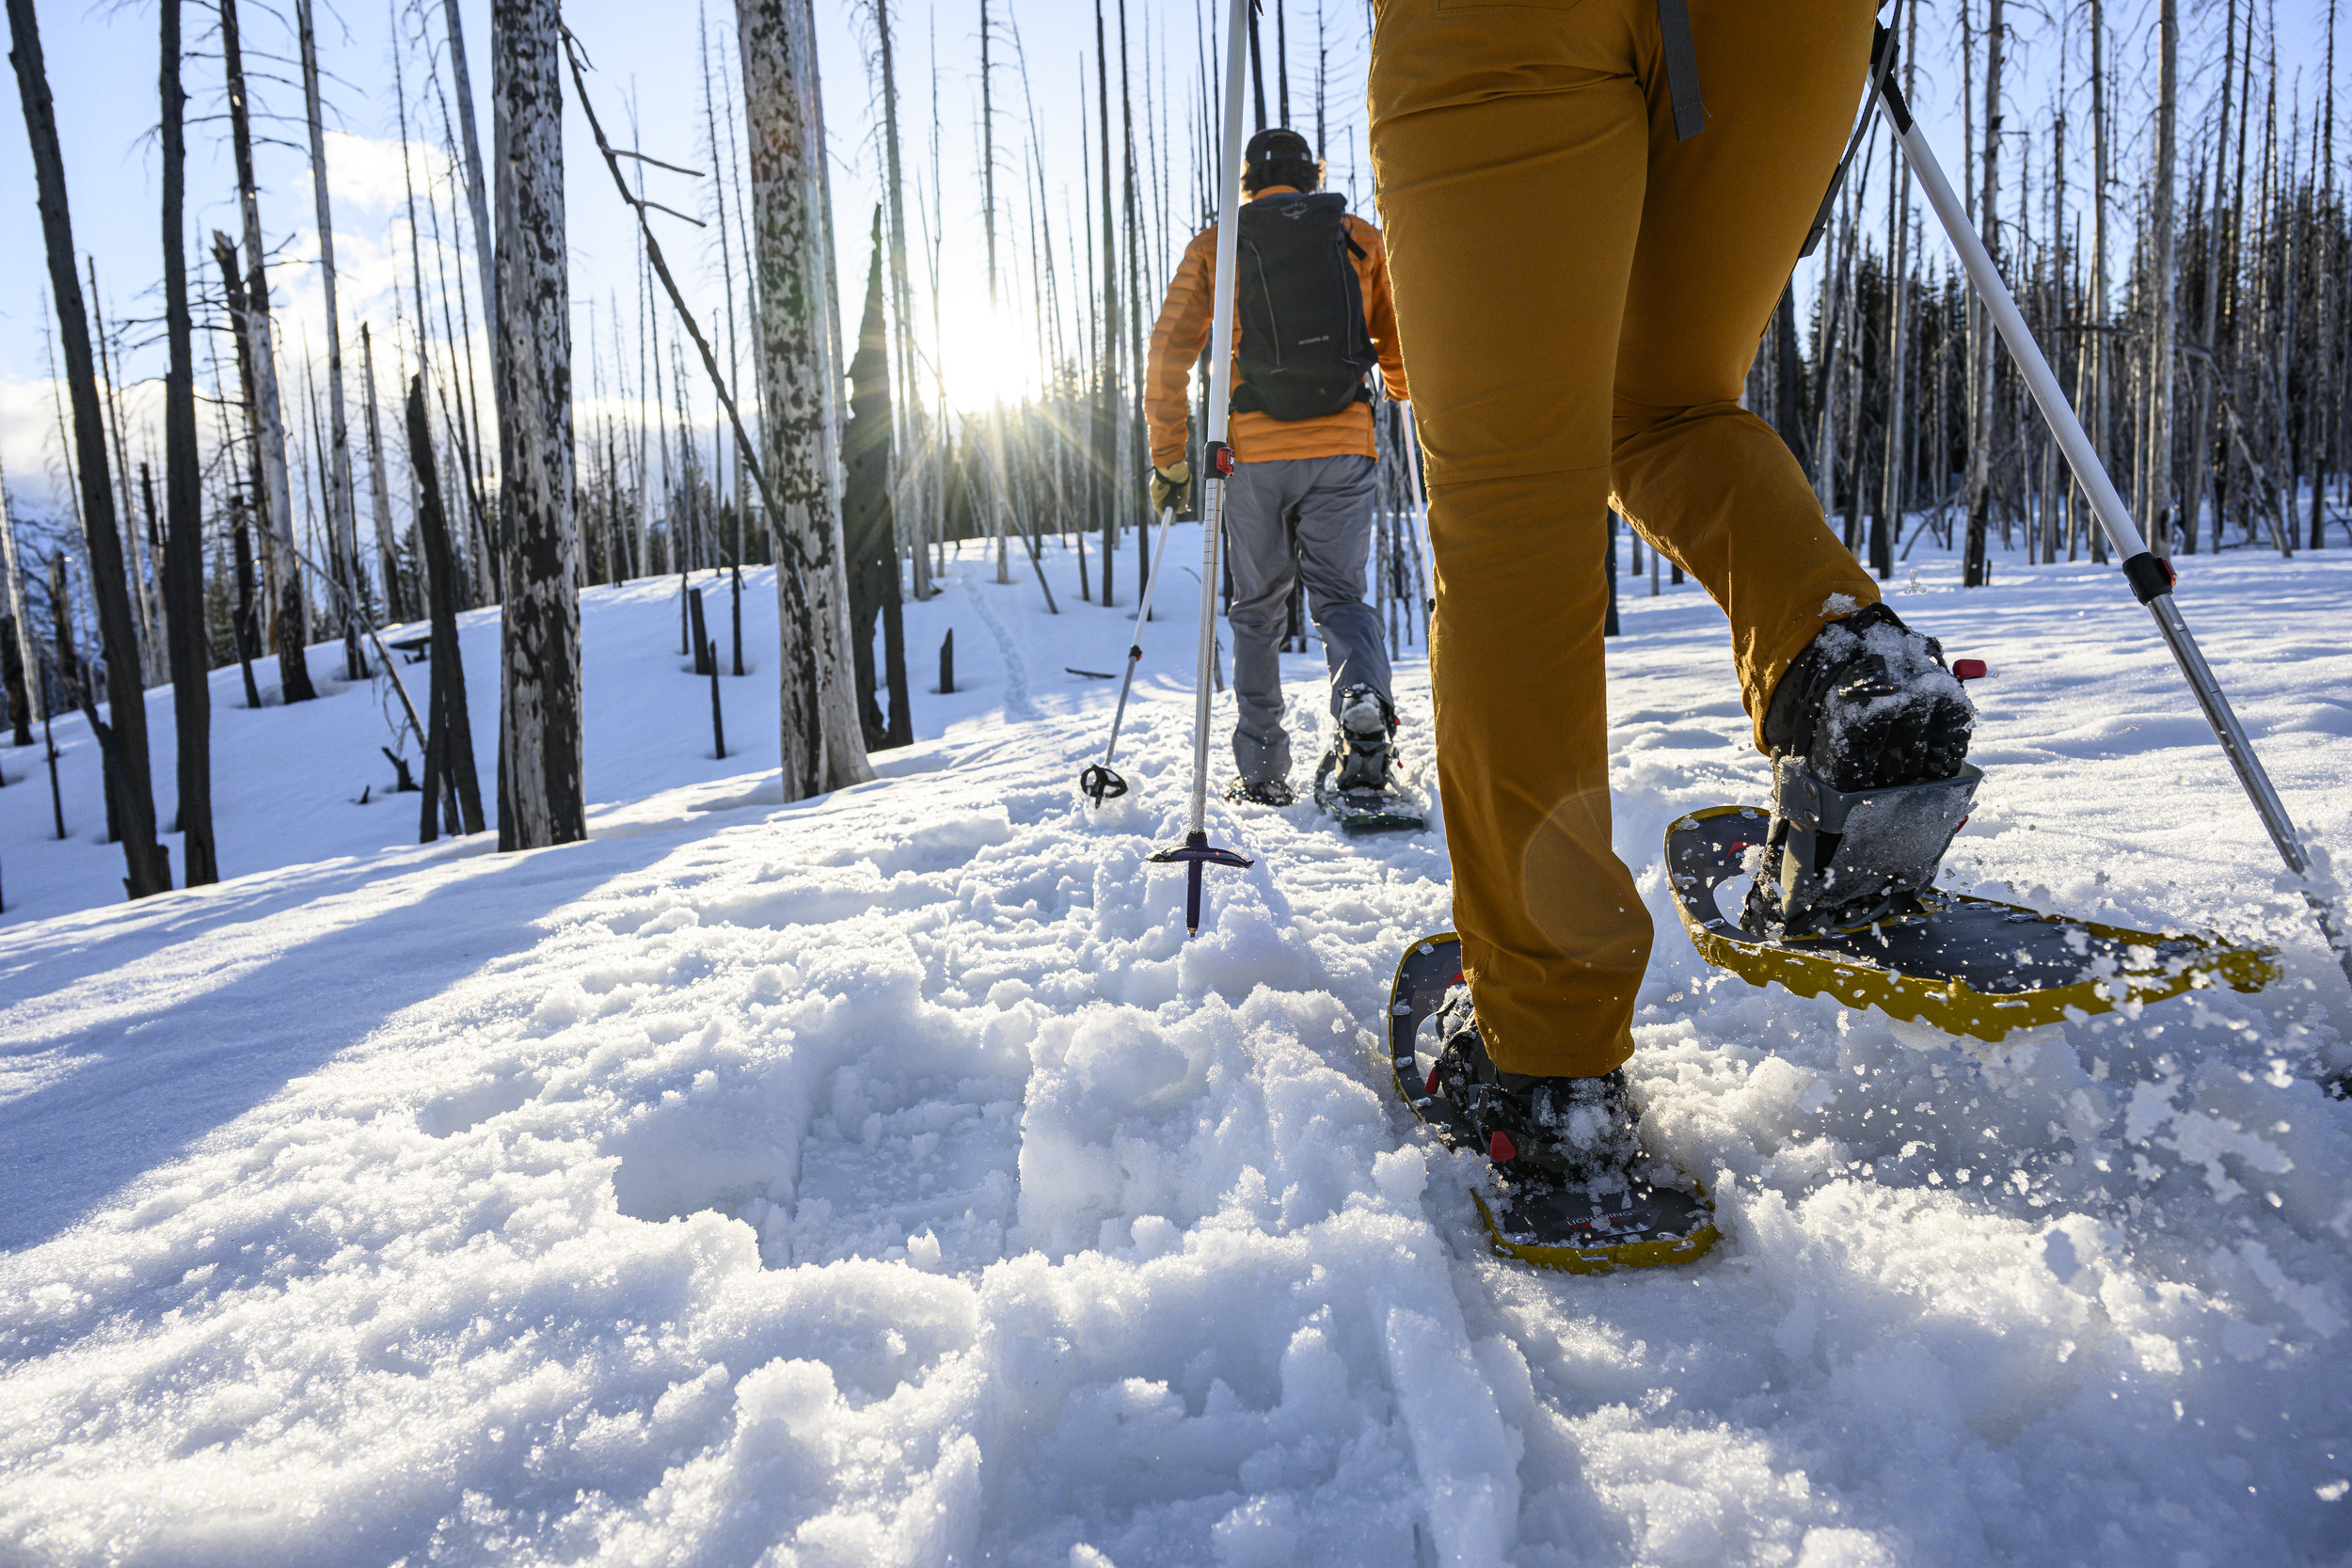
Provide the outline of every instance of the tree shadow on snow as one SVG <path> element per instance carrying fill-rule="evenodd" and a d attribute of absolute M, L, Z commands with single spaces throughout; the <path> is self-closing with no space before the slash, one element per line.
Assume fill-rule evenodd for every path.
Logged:
<path fill-rule="evenodd" d="M 0 992 L 16 994 L 0 1022 L 0 1252 L 41 1243 L 115 1206 L 145 1175 L 192 1151 L 208 1136 L 371 1034 L 389 1019 L 545 938 L 538 918 L 674 851 L 678 834 L 658 832 L 515 856 L 469 855 L 469 863 L 389 871 L 379 860 L 345 861 L 273 876 L 166 907 L 134 906 L 46 923 L 28 941 L 0 942 Z"/>

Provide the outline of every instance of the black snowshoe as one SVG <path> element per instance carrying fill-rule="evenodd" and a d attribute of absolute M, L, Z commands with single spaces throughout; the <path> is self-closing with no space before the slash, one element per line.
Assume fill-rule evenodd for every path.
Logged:
<path fill-rule="evenodd" d="M 1319 804 L 1351 832 L 1393 830 L 1418 831 L 1427 826 L 1422 816 L 1406 808 L 1396 780 L 1393 739 L 1399 722 L 1392 705 L 1369 685 L 1356 685 L 1342 691 L 1332 741 L 1319 767 L 1313 789 Z"/>
<path fill-rule="evenodd" d="M 1398 967 L 1390 1010 L 1390 1044 L 1397 1090 L 1410 1109 L 1451 1147 L 1476 1148 L 1493 1162 L 1492 1191 L 1474 1194 L 1496 1252 L 1541 1266 L 1585 1274 L 1696 1260 L 1718 1240 L 1709 1206 L 1644 1153 L 1622 1071 L 1587 1079 L 1533 1078 L 1496 1070 L 1482 1043 L 1462 978 L 1458 939 L 1445 932 L 1412 944 Z M 1431 1014 L 1439 1015 L 1433 1066 L 1422 1067 L 1419 1037 Z"/>
<path fill-rule="evenodd" d="M 1765 717 L 1764 734 L 1775 760 L 1772 807 L 1724 805 L 1690 812 L 1666 830 L 1666 867 L 1682 923 L 1703 959 L 1759 986 L 1772 984 L 1994 1042 L 2010 1033 L 2218 985 L 2251 993 L 2278 977 L 2272 949 L 2188 935 L 2128 929 L 1935 889 L 1932 880 L 1954 834 L 1965 822 L 1981 772 L 1963 761 L 1975 713 L 1959 682 L 1987 673 L 1976 659 L 1946 665 L 1938 643 L 1910 631 L 1881 605 L 1824 626 L 1783 677 Z"/>
<path fill-rule="evenodd" d="M 1229 801 L 1273 807 L 1286 807 L 1295 803 L 1296 796 L 1286 779 L 1253 782 L 1236 778 L 1225 788 L 1224 797 Z"/>
<path fill-rule="evenodd" d="M 1770 830 L 1755 874 L 1743 924 L 1755 935 L 1803 934 L 1863 926 L 1890 914 L 1913 912 L 1969 811 L 1980 771 L 1964 764 L 1975 709 L 1935 640 L 1911 631 L 1882 603 L 1825 626 L 1783 674 L 1765 717 L 1764 736 L 1774 761 L 1774 800 Z"/>

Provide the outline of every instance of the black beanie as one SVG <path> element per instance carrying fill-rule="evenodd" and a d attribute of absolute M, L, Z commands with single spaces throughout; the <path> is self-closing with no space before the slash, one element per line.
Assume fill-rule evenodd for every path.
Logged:
<path fill-rule="evenodd" d="M 1248 143 L 1245 154 L 1245 165 L 1257 166 L 1268 162 L 1296 161 L 1312 163 L 1317 159 L 1313 149 L 1304 136 L 1290 129 L 1277 127 L 1260 131 Z"/>

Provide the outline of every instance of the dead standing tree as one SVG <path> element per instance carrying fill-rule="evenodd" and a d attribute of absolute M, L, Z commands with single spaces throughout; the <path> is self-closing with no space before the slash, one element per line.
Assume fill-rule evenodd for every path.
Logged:
<path fill-rule="evenodd" d="M 838 418 L 830 318 L 833 310 L 830 249 L 821 207 L 822 135 L 813 16 L 805 0 L 737 0 L 753 203 L 754 261 L 758 287 L 757 359 L 766 412 L 762 432 L 779 594 L 781 777 L 785 800 L 796 800 L 870 779 L 848 650 L 847 588 L 838 499 Z"/>
<path fill-rule="evenodd" d="M 846 467 L 844 533 L 850 570 L 851 642 L 860 709 L 867 745 L 872 751 L 912 743 L 910 694 L 905 658 L 892 483 L 892 394 L 882 270 L 884 247 L 881 208 L 877 208 L 864 321 L 850 370 L 851 414 L 844 434 Z M 884 649 L 883 679 L 891 701 L 886 720 L 879 705 L 872 645 L 877 617 L 882 623 Z"/>
<path fill-rule="evenodd" d="M 260 487 L 255 499 L 262 513 L 264 565 L 271 591 L 271 618 L 280 667 L 281 700 L 287 704 L 315 698 L 304 654 L 308 625 L 299 579 L 294 568 L 292 502 L 285 434 L 274 354 L 274 343 L 236 0 L 217 0 L 246 253 L 245 304 L 239 314 L 240 335 L 249 350 L 251 372 L 249 413 Z"/>
<path fill-rule="evenodd" d="M 89 692 L 83 692 L 83 708 L 102 746 L 126 863 L 125 888 L 133 899 L 171 890 L 167 853 L 157 841 L 136 641 L 123 564 L 92 346 L 78 277 L 60 145 L 32 0 L 6 0 L 15 68 L 36 175 L 38 198 L 72 411 L 73 448 L 90 577 L 104 650 L 112 725 L 101 722 Z"/>
<path fill-rule="evenodd" d="M 376 382 L 369 325 L 362 322 L 360 335 L 365 421 L 371 473 L 372 499 L 386 613 L 389 622 L 397 623 L 408 620 L 408 606 L 401 590 L 399 554 L 393 533 L 390 491 L 378 415 Z"/>
<path fill-rule="evenodd" d="M 416 483 L 418 544 L 427 585 L 430 647 L 430 727 L 423 765 L 423 841 L 433 838 L 436 806 L 441 806 L 452 832 L 481 832 L 484 822 L 456 622 L 460 588 L 432 445 L 431 428 L 421 372 L 411 379 L 405 404 L 408 447 Z"/>
<path fill-rule="evenodd" d="M 345 678 L 355 682 L 367 677 L 356 608 L 364 597 L 366 578 L 358 559 L 353 470 L 345 404 L 331 206 L 326 164 L 322 105 L 310 0 L 297 0 L 295 8 L 305 97 L 323 290 L 327 359 L 328 412 L 326 491 L 331 571 L 345 593 Z"/>
<path fill-rule="evenodd" d="M 192 321 L 184 245 L 184 94 L 181 75 L 181 0 L 161 0 L 159 82 L 163 166 L 162 235 L 168 364 L 166 381 L 166 527 L 162 579 L 176 725 L 179 829 L 182 833 L 184 886 L 199 886 L 218 880 L 210 792 L 209 670 L 213 657 L 205 623 L 202 551 L 202 475 L 195 401 Z"/>
<path fill-rule="evenodd" d="M 562 138 L 561 28 L 556 0 L 497 0 L 493 7 L 494 143 L 497 166 L 497 378 L 501 455 L 501 515 L 506 559 L 502 622 L 500 848 L 507 851 L 578 841 L 585 837 L 580 630 L 571 408 L 568 275 Z"/>

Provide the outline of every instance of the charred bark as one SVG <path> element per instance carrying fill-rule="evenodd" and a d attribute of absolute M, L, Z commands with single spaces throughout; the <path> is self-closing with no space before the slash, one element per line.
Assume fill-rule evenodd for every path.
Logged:
<path fill-rule="evenodd" d="M 165 419 L 165 535 L 162 561 L 162 593 L 175 716 L 178 797 L 177 827 L 183 835 L 183 885 L 194 888 L 219 879 L 211 804 L 209 675 L 212 649 L 205 618 L 202 541 L 202 478 L 195 401 L 192 320 L 184 244 L 184 94 L 181 75 L 181 0 L 161 0 L 160 80 L 163 192 L 161 221 L 167 348 Z"/>
<path fill-rule="evenodd" d="M 17 75 L 36 176 L 38 198 L 72 406 L 75 464 L 91 580 L 106 662 L 107 693 L 114 721 L 109 727 L 97 721 L 94 700 L 85 693 L 84 707 L 105 751 L 120 821 L 128 895 L 136 898 L 171 889 L 167 858 L 156 836 L 137 642 L 125 576 L 94 358 L 75 257 L 60 145 L 32 0 L 6 0 L 12 39 L 10 59 Z"/>
<path fill-rule="evenodd" d="M 839 420 L 832 342 L 833 280 L 821 201 L 822 140 L 813 18 L 805 0 L 739 0 L 738 13 L 753 199 L 753 254 L 759 298 L 758 365 L 764 395 L 764 467 L 775 506 L 769 518 L 775 546 L 779 605 L 782 788 L 788 800 L 871 779 L 849 663 L 848 595 L 837 486 Z"/>
<path fill-rule="evenodd" d="M 433 450 L 421 374 L 411 379 L 405 402 L 406 432 L 417 485 L 418 527 L 426 577 L 426 594 L 430 609 L 431 727 L 439 739 L 438 755 L 430 736 L 424 787 L 429 798 L 441 798 L 444 784 L 454 786 L 465 832 L 480 832 L 485 827 L 455 617 L 460 589 Z"/>
<path fill-rule="evenodd" d="M 499 503 L 504 553 L 501 757 L 504 786 L 499 832 L 501 851 L 573 842 L 585 838 L 579 606 L 577 585 L 578 532 L 574 496 L 568 272 L 562 130 L 561 29 L 556 0 L 495 0 L 492 12 L 494 150 L 497 166 L 497 378 L 501 470 Z"/>
<path fill-rule="evenodd" d="M 860 713 L 868 750 L 879 750 L 912 742 L 891 476 L 893 469 L 892 385 L 883 290 L 882 219 L 878 207 L 863 325 L 850 370 L 851 413 L 843 436 L 847 472 L 844 509 L 845 546 L 849 562 L 851 641 Z M 873 643 L 879 619 L 884 641 L 883 674 L 891 699 L 887 717 L 879 703 Z"/>
<path fill-rule="evenodd" d="M 264 536 L 262 557 L 269 582 L 271 631 L 279 660 L 282 701 L 289 704 L 316 697 L 306 663 L 307 616 L 295 559 L 286 441 L 274 354 L 274 342 L 236 0 L 217 0 L 247 271 L 240 302 L 232 299 L 231 309 L 239 321 L 248 375 L 248 413 L 255 451 L 254 464 L 260 482 L 254 497 Z"/>

